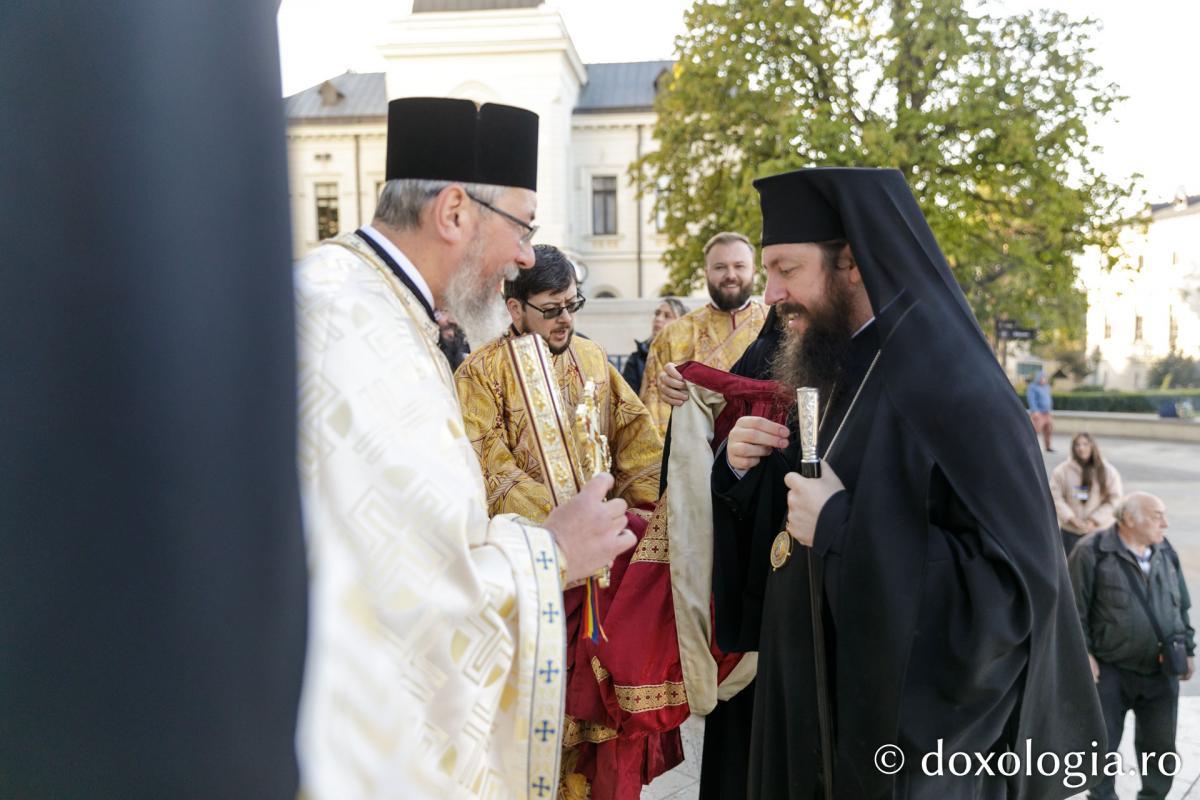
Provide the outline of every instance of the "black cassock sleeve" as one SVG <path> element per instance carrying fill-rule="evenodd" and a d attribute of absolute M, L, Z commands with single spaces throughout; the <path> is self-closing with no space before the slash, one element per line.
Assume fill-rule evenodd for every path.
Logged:
<path fill-rule="evenodd" d="M 927 753 L 944 737 L 945 752 L 951 752 L 951 734 L 960 749 L 987 751 L 1005 738 L 1027 662 L 1032 620 L 1019 585 L 1019 579 L 1002 550 L 983 531 L 936 466 L 930 479 L 927 553 L 924 574 L 911 577 L 922 582 L 922 596 L 904 688 L 900 718 L 900 746 Z M 851 523 L 852 496 L 846 490 L 833 496 L 820 513 L 813 548 L 824 557 L 826 594 L 839 637 L 853 635 L 854 621 L 839 618 L 840 594 L 854 588 L 842 583 L 842 563 L 848 539 L 856 534 Z M 887 551 L 881 551 L 876 569 L 887 569 Z"/>
<path fill-rule="evenodd" d="M 712 474 L 714 545 L 713 583 L 716 641 L 724 652 L 741 652 L 757 650 L 766 580 L 770 566 L 770 546 L 780 527 L 786 505 L 787 489 L 782 477 L 790 470 L 785 456 L 777 451 L 750 470 L 740 480 L 729 468 L 723 444 L 716 454 Z"/>

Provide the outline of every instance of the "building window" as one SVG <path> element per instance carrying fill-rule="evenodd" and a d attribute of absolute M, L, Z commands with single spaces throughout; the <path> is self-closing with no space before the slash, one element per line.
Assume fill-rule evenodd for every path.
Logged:
<path fill-rule="evenodd" d="M 1141 315 L 1136 315 L 1134 322 L 1134 342 L 1141 342 L 1143 338 L 1143 319 Z"/>
<path fill-rule="evenodd" d="M 322 240 L 336 236 L 339 232 L 338 205 L 338 185 L 334 183 L 316 183 L 314 189 L 314 193 L 316 209 L 317 239 Z"/>
<path fill-rule="evenodd" d="M 592 183 L 593 235 L 611 235 L 617 233 L 616 214 L 616 196 L 617 180 L 615 176 L 593 176 Z"/>

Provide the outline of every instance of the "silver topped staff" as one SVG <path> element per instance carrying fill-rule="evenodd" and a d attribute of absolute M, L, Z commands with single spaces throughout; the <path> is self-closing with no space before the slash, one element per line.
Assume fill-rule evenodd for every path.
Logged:
<path fill-rule="evenodd" d="M 817 441 L 819 426 L 819 393 L 815 387 L 802 387 L 797 389 L 797 421 L 801 455 L 798 472 L 805 478 L 821 478 L 821 466 L 817 448 Z"/>
<path fill-rule="evenodd" d="M 828 679 L 826 669 L 826 652 L 823 625 L 823 573 L 810 549 L 805 549 L 808 566 L 814 652 L 814 673 L 823 770 L 822 781 L 826 800 L 833 800 L 833 741 Z M 801 452 L 798 473 L 805 478 L 821 478 L 821 467 L 817 443 L 820 424 L 819 393 L 816 387 L 802 387 L 797 389 L 797 422 Z"/>

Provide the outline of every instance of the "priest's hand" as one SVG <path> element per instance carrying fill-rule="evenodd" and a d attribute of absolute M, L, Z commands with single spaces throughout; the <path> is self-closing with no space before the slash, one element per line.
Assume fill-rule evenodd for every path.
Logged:
<path fill-rule="evenodd" d="M 788 511 L 786 528 L 789 534 L 801 544 L 811 547 L 813 543 L 817 521 L 823 506 L 833 495 L 845 488 L 836 474 L 826 462 L 822 461 L 822 474 L 820 478 L 806 478 L 794 472 L 785 475 L 784 481 L 789 490 L 787 504 Z"/>
<path fill-rule="evenodd" d="M 726 457 L 731 468 L 744 472 L 754 467 L 775 448 L 782 449 L 787 448 L 789 432 L 787 427 L 764 418 L 753 416 L 747 416 L 739 419 L 728 435 L 726 443 Z"/>
<path fill-rule="evenodd" d="M 661 373 L 657 377 L 657 385 L 661 400 L 674 407 L 682 406 L 688 398 L 686 382 L 678 371 L 674 363 L 668 362 Z"/>
<path fill-rule="evenodd" d="M 584 579 L 611 563 L 615 557 L 636 544 L 636 536 L 626 528 L 626 502 L 620 499 L 604 500 L 615 481 L 609 473 L 601 473 L 589 481 L 577 495 L 566 503 L 553 509 L 546 519 L 544 527 L 551 531 L 566 560 L 567 584 Z"/>

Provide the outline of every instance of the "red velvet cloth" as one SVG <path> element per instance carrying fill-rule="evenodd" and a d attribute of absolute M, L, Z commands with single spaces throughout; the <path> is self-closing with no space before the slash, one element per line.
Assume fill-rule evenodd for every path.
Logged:
<path fill-rule="evenodd" d="M 608 639 L 594 643 L 582 633 L 584 589 L 577 586 L 563 595 L 567 618 L 568 674 L 566 712 L 576 719 L 597 723 L 617 731 L 617 737 L 600 743 L 581 742 L 576 770 L 589 778 L 592 800 L 638 800 L 643 786 L 684 760 L 679 728 L 691 713 L 681 692 L 672 698 L 677 704 L 634 712 L 621 708 L 615 687 L 662 687 L 672 682 L 682 688 L 683 678 L 678 651 L 669 562 L 632 559 L 636 546 L 614 561 L 609 588 L 598 592 L 600 617 Z M 641 543 L 647 532 L 647 521 L 631 511 L 627 516 L 629 528 Z M 667 697 L 662 688 L 646 688 L 646 698 Z M 609 676 L 598 677 L 592 663 L 594 657 Z"/>
<path fill-rule="evenodd" d="M 582 635 L 584 588 L 579 586 L 566 592 L 568 673 L 566 709 L 569 716 L 615 729 L 617 737 L 600 743 L 581 742 L 575 769 L 591 783 L 591 800 L 638 800 L 643 786 L 684 760 L 679 728 L 691 713 L 681 688 L 684 677 L 680 663 L 669 562 L 645 558 L 632 562 L 636 546 L 614 562 L 610 587 L 598 593 L 600 617 L 609 640 L 594 643 Z M 739 417 L 747 415 L 763 416 L 783 423 L 788 409 L 774 382 L 744 378 L 692 361 L 678 367 L 687 380 L 723 394 L 728 404 L 715 421 L 714 449 L 724 440 Z M 631 512 L 627 522 L 640 543 L 649 534 L 652 546 L 666 549 L 664 522 L 652 529 L 642 517 Z M 711 650 L 718 665 L 718 681 L 723 680 L 741 659 L 742 653 L 724 654 L 710 641 Z M 626 695 L 639 697 L 651 708 L 632 712 L 620 706 L 615 686 L 641 688 Z M 600 679 L 593 668 L 593 657 L 608 675 Z"/>
<path fill-rule="evenodd" d="M 778 382 L 748 378 L 713 368 L 698 362 L 690 361 L 677 366 L 685 380 L 724 395 L 726 406 L 714 421 L 714 436 L 712 444 L 714 450 L 725 440 L 738 419 L 744 416 L 760 416 L 784 425 L 791 401 L 781 394 Z"/>

